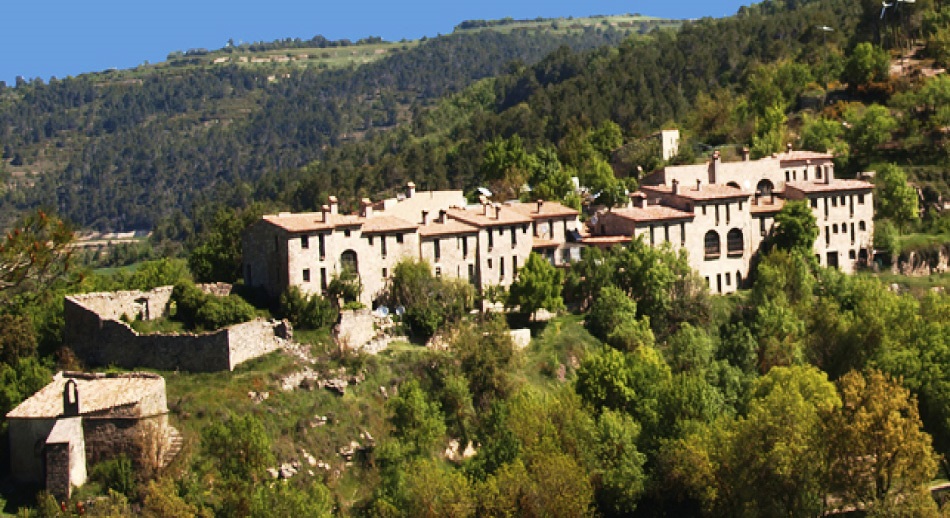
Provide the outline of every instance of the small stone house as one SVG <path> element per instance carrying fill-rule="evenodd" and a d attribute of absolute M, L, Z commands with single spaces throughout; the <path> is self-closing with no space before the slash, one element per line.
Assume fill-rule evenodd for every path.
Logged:
<path fill-rule="evenodd" d="M 169 423 L 164 377 L 148 373 L 98 374 L 91 373 L 59 372 L 50 383 L 7 414 L 11 455 L 11 471 L 18 482 L 40 484 L 59 498 L 68 498 L 72 489 L 86 482 L 87 466 L 125 454 L 137 468 L 159 468 L 167 465 L 181 447 L 181 436 Z"/>

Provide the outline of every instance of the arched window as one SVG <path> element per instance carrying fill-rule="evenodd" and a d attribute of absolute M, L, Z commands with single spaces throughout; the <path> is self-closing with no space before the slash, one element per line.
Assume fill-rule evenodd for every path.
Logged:
<path fill-rule="evenodd" d="M 340 260 L 341 268 L 346 271 L 349 271 L 353 273 L 358 273 L 358 261 L 356 252 L 352 250 L 347 250 L 342 253 Z"/>
<path fill-rule="evenodd" d="M 741 230 L 737 228 L 732 228 L 727 234 L 727 254 L 730 256 L 742 255 L 744 247 L 743 238 L 743 234 Z"/>
<path fill-rule="evenodd" d="M 756 194 L 760 196 L 770 196 L 774 189 L 774 185 L 769 179 L 764 179 L 759 181 L 756 188 Z"/>
<path fill-rule="evenodd" d="M 705 259 L 716 259 L 720 257 L 721 253 L 721 243 L 719 234 L 715 230 L 711 230 L 706 233 L 704 241 L 705 247 Z"/>
<path fill-rule="evenodd" d="M 726 184 L 726 185 L 732 187 L 737 188 L 735 189 L 740 189 L 740 187 L 738 183 L 734 181 L 731 181 Z"/>

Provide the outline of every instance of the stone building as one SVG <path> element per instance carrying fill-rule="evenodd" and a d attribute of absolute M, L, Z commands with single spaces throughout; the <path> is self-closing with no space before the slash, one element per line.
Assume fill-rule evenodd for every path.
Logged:
<path fill-rule="evenodd" d="M 160 468 L 166 465 L 180 449 L 181 436 L 169 423 L 164 378 L 148 373 L 100 374 L 59 372 L 50 383 L 7 414 L 11 457 L 11 471 L 18 482 L 40 484 L 59 498 L 68 498 L 72 487 L 79 487 L 86 481 L 87 466 L 125 454 L 136 467 Z"/>
<path fill-rule="evenodd" d="M 706 164 L 667 167 L 644 178 L 640 190 L 630 195 L 631 201 L 628 208 L 603 211 L 590 219 L 590 236 L 583 241 L 589 245 L 607 247 L 641 235 L 651 246 L 668 241 L 675 248 L 686 248 L 692 267 L 704 277 L 713 293 L 734 292 L 748 276 L 751 260 L 772 228 L 775 216 L 788 200 L 807 200 L 815 215 L 820 231 L 813 250 L 820 264 L 852 273 L 859 263 L 866 262 L 872 249 L 873 223 L 873 185 L 865 181 L 836 179 L 831 154 L 792 150 L 789 146 L 787 152 L 758 160 L 749 160 L 748 150 L 743 150 L 743 161 L 723 163 L 717 151 Z"/>
<path fill-rule="evenodd" d="M 333 196 L 320 212 L 268 215 L 252 225 L 243 236 L 243 272 L 246 286 L 263 288 L 272 297 L 277 297 L 291 285 L 308 294 L 324 294 L 333 277 L 347 268 L 356 273 L 362 285 L 361 302 L 369 306 L 381 295 L 396 264 L 407 258 L 426 260 L 436 275 L 462 279 L 472 283 L 480 291 L 494 285 L 509 286 L 532 250 L 539 252 L 557 266 L 579 257 L 581 225 L 576 211 L 555 202 L 493 204 L 482 198 L 478 204 L 468 206 L 461 191 L 417 191 L 410 182 L 402 196 L 377 202 L 363 199 L 358 215 L 339 214 L 338 200 Z"/>

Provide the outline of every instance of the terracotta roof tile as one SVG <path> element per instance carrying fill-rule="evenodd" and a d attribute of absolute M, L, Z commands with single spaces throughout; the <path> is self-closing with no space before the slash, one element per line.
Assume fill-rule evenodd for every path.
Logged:
<path fill-rule="evenodd" d="M 514 210 L 533 219 L 544 219 L 552 217 L 574 217 L 578 216 L 579 212 L 558 202 L 548 201 L 543 201 L 540 213 L 536 202 L 506 204 L 505 206 Z"/>
<path fill-rule="evenodd" d="M 746 198 L 752 195 L 750 191 L 745 191 L 739 188 L 727 185 L 710 185 L 706 184 L 701 186 L 698 191 L 695 186 L 685 185 L 679 185 L 677 196 L 696 201 L 702 201 L 720 199 L 727 199 Z M 666 195 L 673 195 L 672 191 L 672 187 L 661 185 L 657 186 L 642 186 L 641 188 L 644 192 Z"/>
<path fill-rule="evenodd" d="M 478 233 L 478 227 L 456 220 L 450 218 L 446 218 L 444 223 L 430 222 L 426 225 L 419 227 L 419 233 L 422 238 L 446 235 L 452 235 Z"/>
<path fill-rule="evenodd" d="M 379 216 L 373 216 L 369 218 L 362 218 L 362 233 L 377 233 L 414 230 L 418 228 L 418 225 L 396 217 L 381 215 Z"/>
<path fill-rule="evenodd" d="M 696 216 L 692 213 L 683 211 L 670 207 L 658 205 L 652 205 L 641 208 L 633 207 L 634 208 L 615 209 L 603 215 L 616 217 L 636 222 L 662 221 L 669 220 L 692 219 Z"/>
<path fill-rule="evenodd" d="M 486 216 L 481 212 L 459 208 L 451 208 L 447 211 L 447 215 L 451 218 L 479 227 L 489 227 L 529 223 L 533 220 L 508 206 L 501 205 L 498 211 L 495 206 L 489 207 L 489 215 Z M 496 209 L 498 216 L 496 219 Z"/>
<path fill-rule="evenodd" d="M 787 182 L 785 187 L 797 190 L 804 193 L 813 193 L 847 191 L 866 191 L 873 190 L 874 185 L 868 182 L 859 180 L 834 179 L 829 183 L 824 183 L 820 181 L 814 182 Z"/>

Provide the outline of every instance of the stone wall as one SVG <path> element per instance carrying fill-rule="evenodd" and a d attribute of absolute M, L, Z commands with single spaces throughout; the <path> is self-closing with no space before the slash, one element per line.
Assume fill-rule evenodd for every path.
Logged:
<path fill-rule="evenodd" d="M 950 244 L 936 245 L 919 250 L 901 253 L 893 269 L 894 273 L 911 276 L 926 276 L 938 273 L 946 272 L 950 267 Z"/>
<path fill-rule="evenodd" d="M 149 318 L 157 318 L 152 308 L 160 304 L 162 308 L 166 307 L 172 287 L 163 287 L 149 292 L 125 292 L 101 293 L 66 297 L 64 310 L 65 322 L 65 343 L 84 361 L 91 366 L 115 365 L 122 368 L 131 369 L 142 367 L 163 370 L 184 370 L 194 372 L 211 372 L 232 369 L 240 363 L 276 350 L 282 338 L 278 334 L 286 334 L 290 324 L 259 319 L 212 332 L 196 334 L 140 334 L 119 319 L 123 315 L 131 317 L 145 314 L 128 312 L 147 305 Z"/>
<path fill-rule="evenodd" d="M 58 419 L 46 440 L 45 455 L 46 489 L 60 500 L 69 500 L 72 487 L 78 487 L 84 484 L 87 477 L 82 419 L 78 417 Z"/>
<path fill-rule="evenodd" d="M 169 428 L 166 414 L 143 419 L 124 419 L 83 417 L 83 430 L 85 438 L 85 457 L 90 466 L 116 457 L 124 453 L 137 468 L 159 468 L 162 457 L 169 446 Z"/>
<path fill-rule="evenodd" d="M 335 338 L 340 347 L 356 350 L 376 337 L 375 322 L 375 318 L 371 310 L 367 309 L 361 310 L 351 310 L 341 311 L 340 316 L 340 321 L 335 331 Z"/>

